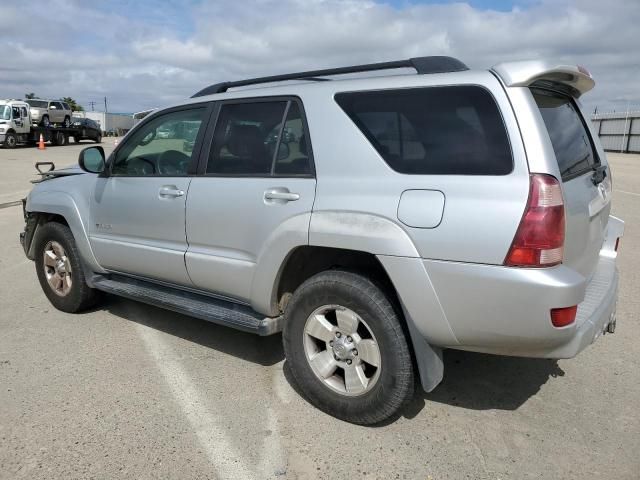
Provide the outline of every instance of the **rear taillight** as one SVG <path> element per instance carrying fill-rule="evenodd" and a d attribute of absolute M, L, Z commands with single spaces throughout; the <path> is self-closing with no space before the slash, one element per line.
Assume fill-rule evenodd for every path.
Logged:
<path fill-rule="evenodd" d="M 575 322 L 577 311 L 577 306 L 570 307 L 551 309 L 550 313 L 553 326 L 558 327 L 564 327 L 569 325 Z"/>
<path fill-rule="evenodd" d="M 541 174 L 531 174 L 530 179 L 530 189 L 527 205 L 514 239 L 504 263 L 506 266 L 525 267 L 548 267 L 562 263 L 565 232 L 564 205 L 561 187 L 557 179 L 553 176 Z"/>

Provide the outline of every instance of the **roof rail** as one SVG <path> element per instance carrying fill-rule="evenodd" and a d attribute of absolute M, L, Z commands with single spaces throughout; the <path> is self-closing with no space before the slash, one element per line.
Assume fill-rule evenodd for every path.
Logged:
<path fill-rule="evenodd" d="M 402 60 L 360 65 L 301 72 L 255 78 L 237 81 L 217 83 L 209 86 L 194 94 L 191 98 L 226 92 L 230 88 L 259 84 L 293 80 L 326 81 L 326 76 L 404 68 L 414 68 L 418 74 L 426 74 L 456 72 L 468 70 L 467 66 L 459 60 L 449 56 L 426 56 Z"/>

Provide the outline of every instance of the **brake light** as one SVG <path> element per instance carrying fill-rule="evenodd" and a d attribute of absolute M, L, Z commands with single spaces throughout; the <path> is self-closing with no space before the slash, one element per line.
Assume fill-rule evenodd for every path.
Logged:
<path fill-rule="evenodd" d="M 570 307 L 551 309 L 551 319 L 553 326 L 558 327 L 564 327 L 569 325 L 575 322 L 577 311 L 577 306 Z"/>
<path fill-rule="evenodd" d="M 530 177 L 530 190 L 526 208 L 513 241 L 504 263 L 506 266 L 525 267 L 549 267 L 562 263 L 565 232 L 564 203 L 560 184 L 554 176 L 533 173 Z"/>

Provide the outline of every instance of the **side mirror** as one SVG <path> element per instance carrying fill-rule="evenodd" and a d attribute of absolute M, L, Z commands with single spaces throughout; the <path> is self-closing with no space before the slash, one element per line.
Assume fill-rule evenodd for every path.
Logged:
<path fill-rule="evenodd" d="M 279 147 L 278 156 L 278 160 L 283 160 L 289 157 L 290 153 L 290 150 L 288 144 L 281 142 Z"/>
<path fill-rule="evenodd" d="M 78 162 L 81 169 L 87 172 L 99 174 L 103 172 L 105 168 L 105 158 L 104 149 L 99 146 L 93 146 L 83 149 L 80 153 Z"/>
<path fill-rule="evenodd" d="M 54 105 L 52 105 L 51 104 L 50 109 L 56 109 L 58 108 Z"/>

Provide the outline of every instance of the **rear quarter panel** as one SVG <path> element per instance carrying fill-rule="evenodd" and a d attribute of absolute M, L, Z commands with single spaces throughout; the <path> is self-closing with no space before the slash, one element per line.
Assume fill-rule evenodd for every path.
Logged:
<path fill-rule="evenodd" d="M 352 225 L 357 224 L 362 234 L 350 243 L 372 253 L 489 264 L 502 264 L 513 238 L 525 206 L 529 187 L 527 160 L 515 116 L 502 86 L 490 72 L 463 72 L 458 74 L 415 75 L 402 77 L 402 85 L 397 81 L 400 77 L 372 79 L 367 82 L 366 89 L 440 86 L 450 84 L 480 85 L 491 92 L 500 108 L 510 140 L 514 163 L 513 171 L 506 176 L 409 175 L 397 173 L 388 166 L 361 132 L 334 100 L 335 87 L 314 89 L 313 94 L 303 97 L 308 117 L 318 176 L 317 193 L 310 227 L 309 244 L 327 245 L 335 233 L 335 241 L 344 241 L 344 232 L 339 231 L 344 222 L 327 220 L 342 217 Z M 436 190 L 444 193 L 445 199 L 442 220 L 436 228 L 414 228 L 400 223 L 397 212 L 401 195 L 408 190 Z M 344 91 L 363 90 L 362 84 L 345 82 Z M 384 230 L 379 227 L 386 222 L 394 226 Z M 410 240 L 404 243 L 397 240 L 403 237 Z"/>

